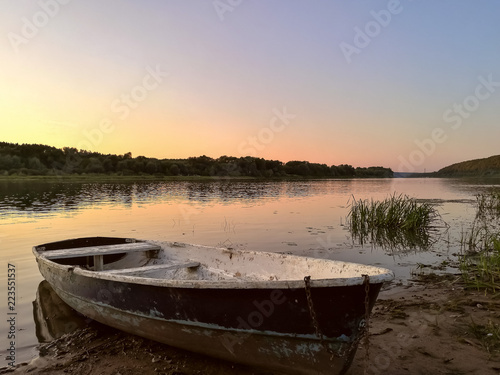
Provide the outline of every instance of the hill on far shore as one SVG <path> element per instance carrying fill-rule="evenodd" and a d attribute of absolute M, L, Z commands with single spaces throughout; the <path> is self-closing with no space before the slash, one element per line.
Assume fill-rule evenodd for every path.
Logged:
<path fill-rule="evenodd" d="M 468 176 L 485 176 L 483 177 L 492 176 L 496 176 L 500 177 L 500 155 L 496 155 L 487 158 L 477 159 L 456 163 L 441 169 L 435 174 L 439 177 Z"/>

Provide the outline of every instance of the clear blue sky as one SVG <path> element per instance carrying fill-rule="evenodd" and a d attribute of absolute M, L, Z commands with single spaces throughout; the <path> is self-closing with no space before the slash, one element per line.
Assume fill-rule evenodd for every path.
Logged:
<path fill-rule="evenodd" d="M 126 153 L 163 158 L 179 158 L 205 154 L 212 157 L 250 155 L 285 161 L 294 160 L 361 166 L 383 165 L 397 171 L 431 171 L 459 161 L 499 154 L 500 52 L 500 3 L 494 0 L 402 1 L 192 0 L 99 1 L 93 0 L 43 0 L 35 1 L 3 1 L 0 5 L 0 83 L 0 141 L 34 143 L 83 148 L 105 153 Z"/>

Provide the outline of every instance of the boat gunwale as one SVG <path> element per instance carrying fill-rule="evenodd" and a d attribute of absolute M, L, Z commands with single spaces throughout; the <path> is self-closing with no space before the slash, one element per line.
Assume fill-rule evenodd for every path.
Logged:
<path fill-rule="evenodd" d="M 304 287 L 304 279 L 280 280 L 247 280 L 243 278 L 236 278 L 227 280 L 177 280 L 131 275 L 120 275 L 106 272 L 106 270 L 99 271 L 87 270 L 75 265 L 63 265 L 44 257 L 42 252 L 37 251 L 39 246 L 33 246 L 33 252 L 37 260 L 44 262 L 50 267 L 55 267 L 80 276 L 117 282 L 139 284 L 152 286 L 176 288 L 215 289 L 295 289 Z M 374 270 L 378 273 L 373 275 L 368 274 L 371 284 L 378 284 L 394 280 L 394 272 L 384 268 L 371 265 L 320 258 L 307 257 L 295 255 L 275 253 L 260 251 L 246 251 L 221 248 L 210 246 L 186 244 L 182 245 L 214 249 L 228 253 L 237 254 L 278 257 L 283 259 L 292 258 L 299 259 L 322 260 L 341 265 L 366 267 L 367 271 Z M 311 277 L 310 284 L 312 288 L 327 287 L 337 287 L 362 285 L 365 281 L 364 274 L 358 276 L 315 279 Z M 161 241 L 146 241 L 155 244 L 163 243 Z M 164 243 L 175 245 L 179 244 L 165 241 Z M 310 276 L 304 273 L 304 277 Z"/>

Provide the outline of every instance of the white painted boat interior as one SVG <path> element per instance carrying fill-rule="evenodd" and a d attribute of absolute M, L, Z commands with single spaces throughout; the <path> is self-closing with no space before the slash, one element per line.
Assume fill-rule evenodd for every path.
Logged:
<path fill-rule="evenodd" d="M 148 241 L 122 245 L 122 250 L 116 245 L 101 246 L 97 248 L 88 248 L 57 250 L 41 252 L 42 257 L 54 260 L 79 256 L 94 256 L 96 266 L 92 269 L 95 276 L 112 277 L 129 277 L 178 281 L 230 281 L 238 283 L 251 282 L 303 281 L 304 276 L 311 276 L 311 280 L 345 280 L 345 284 L 360 284 L 364 275 L 369 275 L 372 282 L 382 282 L 392 280 L 393 272 L 382 268 L 366 265 L 323 259 L 264 252 L 245 251 L 172 242 Z M 122 253 L 123 257 L 111 263 L 101 261 L 105 255 Z"/>

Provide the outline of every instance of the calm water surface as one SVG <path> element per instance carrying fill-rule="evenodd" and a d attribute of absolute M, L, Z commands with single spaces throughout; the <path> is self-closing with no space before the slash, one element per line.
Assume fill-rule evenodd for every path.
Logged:
<path fill-rule="evenodd" d="M 365 180 L 342 180 L 255 182 L 216 181 L 204 182 L 81 183 L 58 181 L 0 181 L 0 297 L 2 310 L 0 337 L 0 367 L 7 365 L 6 352 L 8 348 L 7 301 L 7 267 L 9 263 L 16 266 L 16 334 L 17 364 L 37 355 L 33 304 L 38 286 L 42 280 L 31 252 L 32 246 L 52 241 L 83 236 L 118 236 L 224 246 L 264 251 L 283 252 L 378 265 L 395 270 L 397 281 L 406 282 L 418 264 L 440 264 L 446 260 L 456 260 L 461 232 L 469 227 L 475 215 L 475 194 L 498 185 L 496 181 L 441 179 L 369 179 Z M 444 221 L 450 226 L 448 231 L 443 230 L 437 242 L 427 250 L 415 249 L 390 250 L 370 245 L 361 246 L 353 240 L 344 225 L 350 199 L 383 199 L 394 193 L 402 193 L 435 204 Z"/>

